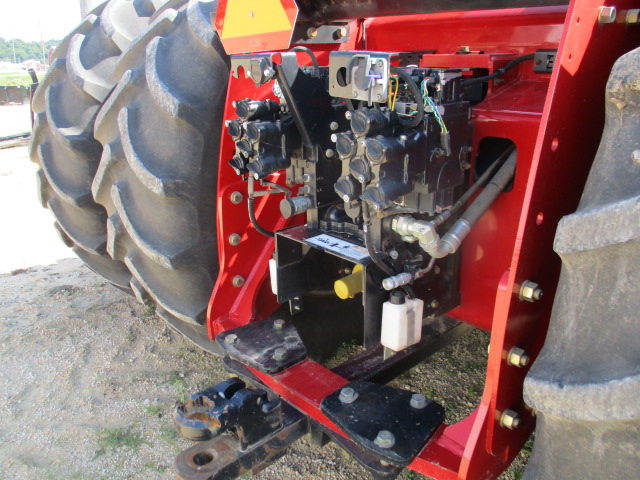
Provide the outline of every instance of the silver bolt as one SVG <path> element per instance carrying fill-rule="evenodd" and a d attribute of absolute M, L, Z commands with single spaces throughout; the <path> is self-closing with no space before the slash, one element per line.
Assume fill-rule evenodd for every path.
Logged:
<path fill-rule="evenodd" d="M 342 388 L 339 397 L 339 399 L 342 403 L 349 404 L 353 403 L 358 397 L 359 396 L 358 394 L 353 388 L 349 387 L 344 387 L 346 388 Z"/>
<path fill-rule="evenodd" d="M 410 406 L 413 408 L 418 409 L 422 409 L 426 407 L 427 405 L 427 401 L 426 397 L 422 394 L 417 393 L 412 395 L 410 402 Z"/>
<path fill-rule="evenodd" d="M 526 366 L 529 362 L 529 357 L 524 350 L 518 347 L 513 347 L 509 352 L 507 356 L 507 363 L 512 366 L 521 367 Z"/>
<path fill-rule="evenodd" d="M 625 19 L 627 24 L 631 25 L 640 23 L 640 9 L 631 9 L 627 11 L 626 19 Z"/>
<path fill-rule="evenodd" d="M 335 134 L 331 134 L 331 138 L 330 136 L 331 141 L 335 143 L 336 141 L 337 143 L 337 135 Z"/>
<path fill-rule="evenodd" d="M 389 251 L 389 256 L 394 260 L 398 259 L 399 255 L 398 251 L 396 250 L 393 250 Z"/>
<path fill-rule="evenodd" d="M 542 297 L 543 293 L 541 289 L 538 284 L 529 280 L 526 280 L 522 283 L 519 295 L 520 300 L 527 301 L 532 303 L 538 300 Z"/>
<path fill-rule="evenodd" d="M 347 111 L 346 113 L 345 111 L 345 117 L 348 121 L 349 120 L 352 118 L 352 113 L 351 111 Z"/>
<path fill-rule="evenodd" d="M 348 203 L 350 201 L 350 197 L 349 196 L 345 194 L 342 198 L 345 203 Z"/>
<path fill-rule="evenodd" d="M 439 266 L 435 266 L 434 269 L 434 274 L 438 275 L 441 271 L 440 267 Z"/>
<path fill-rule="evenodd" d="M 505 428 L 512 430 L 518 428 L 520 422 L 520 418 L 517 412 L 511 409 L 507 409 L 502 413 L 500 420 L 500 425 Z"/>
<path fill-rule="evenodd" d="M 303 184 L 304 183 L 310 183 L 312 178 L 310 174 L 304 174 L 302 177 Z"/>
<path fill-rule="evenodd" d="M 610 6 L 601 6 L 599 12 L 598 19 L 599 23 L 603 24 L 607 24 L 615 22 L 617 12 L 616 7 Z"/>
<path fill-rule="evenodd" d="M 273 358 L 276 360 L 285 360 L 288 354 L 286 349 L 284 348 L 276 348 L 274 352 Z"/>
<path fill-rule="evenodd" d="M 318 33 L 317 28 L 313 27 L 311 27 L 307 29 L 307 37 L 311 39 L 316 37 Z"/>
<path fill-rule="evenodd" d="M 331 149 L 327 149 L 325 152 L 325 156 L 328 158 L 332 158 L 334 155 L 334 151 Z"/>
<path fill-rule="evenodd" d="M 238 336 L 235 334 L 230 334 L 225 337 L 225 343 L 229 344 L 233 344 L 237 343 L 238 339 Z"/>
<path fill-rule="evenodd" d="M 377 62 L 377 66 L 379 67 L 383 67 L 384 64 L 382 60 L 378 60 Z"/>
<path fill-rule="evenodd" d="M 382 94 L 377 94 L 377 99 L 378 101 L 382 101 L 383 97 Z"/>
<path fill-rule="evenodd" d="M 235 233 L 234 233 L 229 236 L 228 241 L 230 245 L 235 246 L 239 245 L 241 242 L 241 237 L 239 234 Z"/>
<path fill-rule="evenodd" d="M 234 204 L 238 204 L 242 202 L 243 198 L 243 196 L 241 192 L 235 191 L 230 194 L 230 201 Z"/>
<path fill-rule="evenodd" d="M 336 131 L 339 127 L 339 124 L 336 122 L 334 121 L 330 123 L 330 128 L 332 131 Z"/>
<path fill-rule="evenodd" d="M 274 322 L 274 329 L 276 329 L 280 330 L 284 328 L 285 322 L 283 319 L 276 319 Z"/>
<path fill-rule="evenodd" d="M 342 27 L 337 30 L 336 30 L 335 34 L 338 39 L 341 39 L 347 36 L 348 31 L 346 27 Z"/>
<path fill-rule="evenodd" d="M 632 151 L 632 158 L 633 162 L 637 165 L 640 165 L 640 149 L 639 149 Z"/>
<path fill-rule="evenodd" d="M 232 103 L 232 107 L 235 108 L 237 108 L 237 101 L 233 101 Z"/>
<path fill-rule="evenodd" d="M 241 276 L 241 275 L 237 275 L 233 278 L 232 283 L 234 287 L 241 287 L 244 285 L 245 281 L 244 277 Z"/>
<path fill-rule="evenodd" d="M 390 431 L 386 430 L 380 430 L 378 434 L 374 441 L 375 444 L 381 448 L 385 448 L 385 449 L 393 447 L 395 444 L 395 437 Z"/>
<path fill-rule="evenodd" d="M 358 181 L 362 183 L 366 180 L 365 179 L 363 175 L 358 175 Z"/>
<path fill-rule="evenodd" d="M 225 126 L 228 127 L 230 126 L 231 122 L 231 120 L 226 120 L 225 122 Z"/>
<path fill-rule="evenodd" d="M 434 309 L 438 308 L 439 304 L 437 300 L 433 300 L 430 304 L 430 307 Z"/>

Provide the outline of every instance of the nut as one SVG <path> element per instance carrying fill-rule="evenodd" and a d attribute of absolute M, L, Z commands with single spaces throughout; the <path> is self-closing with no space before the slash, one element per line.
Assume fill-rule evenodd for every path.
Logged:
<path fill-rule="evenodd" d="M 245 281 L 244 277 L 241 276 L 241 275 L 237 275 L 233 278 L 232 283 L 234 287 L 241 287 L 244 285 Z"/>
<path fill-rule="evenodd" d="M 287 358 L 288 354 L 287 350 L 284 348 L 280 347 L 280 348 L 275 349 L 273 357 L 276 360 L 283 360 Z"/>
<path fill-rule="evenodd" d="M 627 11 L 626 19 L 625 20 L 627 24 L 636 24 L 640 23 L 640 9 L 631 9 Z"/>
<path fill-rule="evenodd" d="M 352 403 L 357 399 L 359 395 L 358 394 L 353 388 L 349 387 L 344 387 L 346 388 L 342 388 L 339 396 L 339 400 L 343 403 L 348 404 Z"/>
<path fill-rule="evenodd" d="M 336 35 L 337 39 L 341 39 L 346 37 L 348 33 L 348 31 L 346 27 L 341 27 L 335 31 L 335 37 Z"/>
<path fill-rule="evenodd" d="M 528 355 L 524 350 L 518 347 L 513 347 L 509 352 L 507 356 L 507 363 L 512 366 L 521 367 L 528 365 L 530 359 Z"/>
<path fill-rule="evenodd" d="M 243 196 L 241 192 L 235 191 L 230 194 L 230 201 L 234 204 L 238 204 L 242 202 L 243 198 Z"/>
<path fill-rule="evenodd" d="M 427 401 L 426 397 L 422 394 L 417 393 L 412 395 L 410 402 L 410 406 L 413 408 L 418 409 L 422 409 L 426 407 L 427 405 Z"/>
<path fill-rule="evenodd" d="M 307 30 L 307 37 L 311 39 L 315 38 L 318 34 L 318 32 L 317 28 L 313 27 L 309 27 Z"/>
<path fill-rule="evenodd" d="M 520 418 L 517 412 L 511 409 L 507 409 L 502 413 L 500 420 L 500 425 L 505 428 L 513 430 L 518 428 L 520 422 Z"/>
<path fill-rule="evenodd" d="M 225 343 L 229 344 L 233 344 L 237 343 L 238 339 L 238 336 L 235 334 L 230 334 L 225 337 Z"/>
<path fill-rule="evenodd" d="M 612 6 L 601 6 L 598 17 L 598 21 L 602 24 L 606 24 L 615 22 L 616 16 L 617 10 L 616 12 L 616 7 Z"/>
<path fill-rule="evenodd" d="M 392 448 L 395 444 L 395 437 L 390 431 L 386 430 L 380 430 L 378 434 L 374 441 L 375 444 L 381 448 Z"/>
<path fill-rule="evenodd" d="M 522 283 L 519 295 L 520 300 L 527 301 L 532 303 L 538 300 L 542 297 L 543 293 L 539 285 L 534 282 L 526 280 Z"/>
<path fill-rule="evenodd" d="M 229 236 L 228 241 L 230 245 L 235 246 L 239 245 L 241 242 L 241 237 L 239 234 L 235 233 L 234 233 Z"/>
<path fill-rule="evenodd" d="M 276 319 L 273 325 L 274 329 L 278 329 L 279 330 L 283 329 L 285 325 L 285 321 L 282 319 Z"/>

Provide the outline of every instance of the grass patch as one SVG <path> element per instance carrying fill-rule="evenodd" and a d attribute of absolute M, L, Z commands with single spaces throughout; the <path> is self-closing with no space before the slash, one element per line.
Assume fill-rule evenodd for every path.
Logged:
<path fill-rule="evenodd" d="M 151 445 L 140 433 L 134 431 L 130 428 L 114 428 L 112 429 L 104 429 L 99 433 L 97 442 L 98 448 L 95 453 L 96 457 L 106 454 L 107 449 L 114 449 L 122 447 L 126 447 L 132 450 L 136 451 L 144 444 Z"/>
<path fill-rule="evenodd" d="M 140 318 L 144 321 L 148 320 L 154 317 L 156 313 L 156 306 L 154 305 L 148 305 L 145 309 L 140 316 Z"/>
<path fill-rule="evenodd" d="M 171 427 L 167 425 L 162 425 L 159 430 L 159 438 L 166 443 L 170 445 L 174 445 L 179 438 L 180 438 L 175 428 Z"/>
<path fill-rule="evenodd" d="M 0 86 L 30 86 L 32 82 L 30 76 L 26 73 L 6 72 L 4 73 L 0 73 Z"/>
<path fill-rule="evenodd" d="M 153 405 L 151 406 L 142 406 L 145 411 L 145 412 L 152 416 L 161 417 L 162 415 L 163 410 L 164 410 L 162 406 L 158 405 Z"/>
<path fill-rule="evenodd" d="M 175 393 L 180 399 L 180 401 L 184 403 L 186 400 L 186 394 L 187 386 L 186 381 L 183 374 L 177 371 L 171 371 L 168 376 L 168 382 L 172 387 Z"/>

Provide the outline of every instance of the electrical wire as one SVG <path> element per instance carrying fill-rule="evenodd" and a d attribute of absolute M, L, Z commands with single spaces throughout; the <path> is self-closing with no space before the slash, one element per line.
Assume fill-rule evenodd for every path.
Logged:
<path fill-rule="evenodd" d="M 388 102 L 390 111 L 394 111 L 396 101 L 399 88 L 399 82 L 398 77 L 394 76 L 390 76 L 389 81 L 389 95 Z M 393 86 L 394 81 L 395 83 L 395 90 Z"/>
<path fill-rule="evenodd" d="M 265 229 L 259 224 L 255 215 L 255 210 L 254 203 L 255 197 L 248 197 L 248 207 L 249 217 L 252 224 L 256 230 L 263 235 L 272 238 L 275 236 L 275 233 Z"/>
<path fill-rule="evenodd" d="M 434 114 L 435 118 L 441 129 L 442 133 L 448 133 L 448 130 L 440 113 L 437 108 L 436 104 L 434 102 L 428 95 L 427 81 L 423 80 L 421 84 L 422 99 L 425 104 L 425 109 L 428 105 Z"/>
<path fill-rule="evenodd" d="M 293 48 L 292 47 L 291 51 L 298 51 L 306 53 L 311 59 L 312 62 L 314 67 L 314 75 L 319 78 L 320 76 L 320 71 L 318 62 L 316 57 L 312 50 L 306 47 L 301 46 L 297 46 Z"/>
<path fill-rule="evenodd" d="M 416 84 L 406 72 L 404 69 L 393 66 L 391 68 L 391 72 L 399 77 L 404 81 L 411 93 L 415 98 L 418 110 L 416 114 L 409 116 L 399 114 L 401 118 L 401 125 L 408 128 L 416 127 L 424 119 L 424 104 L 420 100 L 422 96 Z M 404 120 L 409 118 L 409 121 Z"/>
<path fill-rule="evenodd" d="M 480 83 L 486 82 L 493 79 L 501 76 L 508 70 L 512 68 L 525 61 L 532 60 L 534 59 L 534 54 L 529 54 L 517 58 L 513 60 L 503 67 L 497 70 L 493 73 L 486 76 L 473 78 L 463 81 L 463 87 L 466 87 Z"/>

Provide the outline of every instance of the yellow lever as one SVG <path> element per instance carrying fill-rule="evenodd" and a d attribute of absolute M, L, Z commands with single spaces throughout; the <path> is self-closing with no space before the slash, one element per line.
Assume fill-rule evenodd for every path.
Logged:
<path fill-rule="evenodd" d="M 334 289 L 338 297 L 344 300 L 348 298 L 353 298 L 358 293 L 362 292 L 362 286 L 363 282 L 362 273 L 362 266 L 358 264 L 353 268 L 353 273 L 334 282 Z"/>

